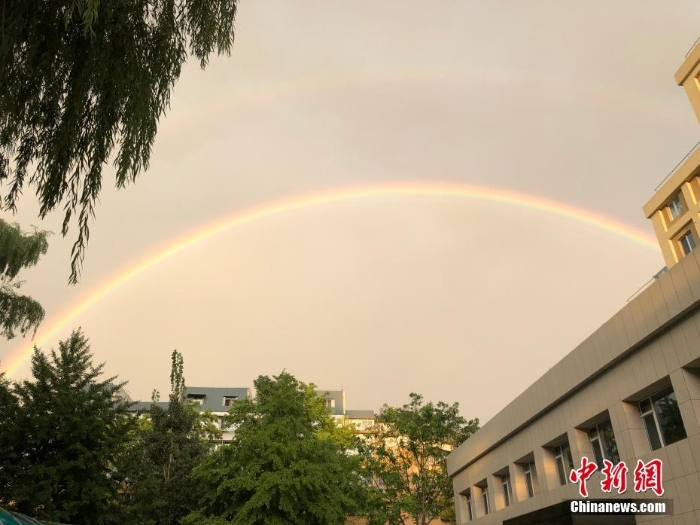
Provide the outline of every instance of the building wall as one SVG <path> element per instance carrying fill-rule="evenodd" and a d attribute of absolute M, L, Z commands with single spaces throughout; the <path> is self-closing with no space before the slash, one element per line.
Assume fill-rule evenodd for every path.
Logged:
<path fill-rule="evenodd" d="M 700 120 L 700 46 L 696 45 L 688 54 L 680 67 L 674 76 L 678 85 L 683 87 L 699 122 Z"/>
<path fill-rule="evenodd" d="M 644 207 L 644 213 L 652 222 L 666 266 L 671 267 L 685 256 L 679 241 L 681 236 L 690 231 L 696 243 L 700 245 L 699 229 L 700 211 L 700 180 L 698 176 L 700 172 L 700 149 L 696 149 L 684 160 Z M 670 214 L 669 202 L 678 195 L 682 198 L 684 212 L 675 218 Z"/>
<path fill-rule="evenodd" d="M 700 260 L 695 250 L 658 279 L 448 457 L 448 471 L 452 477 L 459 524 L 467 522 L 465 491 L 471 490 L 478 524 L 492 524 L 570 499 L 579 499 L 578 486 L 570 483 L 561 486 L 556 473 L 553 455 L 547 446 L 568 437 L 575 467 L 579 467 L 582 456 L 594 459 L 585 429 L 602 417 L 610 417 L 621 459 L 633 469 L 637 459 L 661 458 L 664 463 L 663 479 L 667 497 L 674 500 L 674 515 L 683 516 L 684 522 L 659 517 L 637 518 L 638 522 L 700 525 L 700 329 Z M 669 384 L 674 389 L 688 438 L 652 452 L 637 404 L 639 398 L 652 393 Z M 530 498 L 526 495 L 523 469 L 516 462 L 528 457 L 533 457 L 538 477 L 535 497 Z M 505 470 L 510 474 L 514 503 L 505 509 L 499 479 L 493 475 Z M 493 512 L 484 517 L 478 484 L 485 480 L 489 487 L 489 503 Z M 591 498 L 604 496 L 599 487 L 601 476 L 597 471 L 588 484 Z M 636 495 L 630 488 L 624 497 L 651 497 L 647 494 Z"/>
<path fill-rule="evenodd" d="M 679 242 L 679 237 L 690 231 L 696 243 L 700 246 L 700 201 L 700 184 L 698 178 L 700 171 L 700 141 L 669 175 L 644 207 L 645 216 L 651 220 L 666 264 L 669 268 L 685 256 Z M 700 45 L 695 45 L 689 53 L 675 75 L 675 79 L 678 85 L 683 87 L 696 117 L 700 120 Z M 678 194 L 682 195 L 685 206 L 684 213 L 675 218 L 670 214 L 668 204 Z"/>

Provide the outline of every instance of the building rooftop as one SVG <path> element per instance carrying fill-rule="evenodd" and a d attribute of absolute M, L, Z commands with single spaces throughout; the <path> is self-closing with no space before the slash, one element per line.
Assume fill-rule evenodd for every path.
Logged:
<path fill-rule="evenodd" d="M 663 274 L 622 309 L 489 421 L 478 431 L 449 455 L 447 460 L 448 472 L 452 477 L 473 463 L 584 387 L 597 376 L 631 354 L 680 318 L 700 306 L 700 253 L 693 251 L 676 265 Z M 601 403 L 605 400 L 589 399 L 589 403 Z M 676 290 L 685 290 L 682 295 Z"/>
<path fill-rule="evenodd" d="M 229 387 L 186 387 L 186 395 L 188 399 L 195 400 L 201 405 L 201 410 L 209 410 L 213 412 L 228 412 L 233 402 L 251 397 L 251 391 L 249 388 Z"/>
<path fill-rule="evenodd" d="M 209 410 L 213 412 L 228 412 L 233 402 L 250 397 L 251 393 L 250 388 L 230 387 L 186 387 L 186 394 L 187 398 L 198 403 L 198 409 L 204 411 Z M 149 412 L 153 402 L 139 401 L 132 406 L 130 411 L 135 412 Z M 160 401 L 155 404 L 165 409 L 169 406 L 167 401 Z"/>

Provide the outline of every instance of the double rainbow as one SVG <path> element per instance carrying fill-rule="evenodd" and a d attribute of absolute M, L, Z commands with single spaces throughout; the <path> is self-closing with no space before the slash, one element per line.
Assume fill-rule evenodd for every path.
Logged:
<path fill-rule="evenodd" d="M 62 312 L 47 322 L 45 327 L 40 330 L 33 344 L 29 344 L 8 357 L 1 363 L 8 376 L 12 377 L 32 355 L 34 345 L 40 347 L 50 341 L 59 331 L 92 306 L 118 288 L 167 259 L 211 237 L 262 219 L 273 217 L 307 208 L 331 205 L 335 203 L 376 199 L 387 197 L 396 198 L 412 196 L 471 200 L 513 206 L 571 220 L 593 227 L 649 249 L 658 250 L 658 245 L 652 236 L 614 219 L 589 210 L 538 196 L 495 188 L 462 184 L 438 183 L 390 183 L 329 189 L 287 197 L 239 211 L 221 219 L 198 228 L 168 243 L 127 265 L 87 292 Z"/>

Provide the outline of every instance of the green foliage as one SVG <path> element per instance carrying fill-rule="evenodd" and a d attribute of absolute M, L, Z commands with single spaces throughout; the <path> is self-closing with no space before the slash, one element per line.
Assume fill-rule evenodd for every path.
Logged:
<path fill-rule="evenodd" d="M 332 525 L 344 523 L 347 513 L 354 509 L 358 480 L 355 460 L 343 443 L 344 437 L 333 429 L 334 423 L 311 385 L 305 385 L 286 372 L 274 377 L 261 376 L 255 381 L 256 397 L 238 402 L 230 411 L 230 422 L 236 429 L 232 443 L 213 454 L 195 471 L 196 479 L 206 490 L 198 511 L 191 514 L 184 522 L 191 525 L 219 525 L 231 523 L 237 525 Z"/>
<path fill-rule="evenodd" d="M 411 392 L 410 403 L 400 408 L 384 406 L 378 416 L 374 432 L 360 440 L 358 448 L 363 463 L 364 477 L 368 482 L 368 495 L 363 513 L 369 520 L 370 525 L 407 525 L 412 522 L 416 525 L 425 525 L 442 514 L 449 517 L 449 507 L 453 505 L 452 484 L 446 472 L 446 457 L 450 451 L 470 437 L 478 428 L 478 420 L 465 420 L 459 413 L 458 404 L 448 405 L 443 402 L 423 404 L 423 397 Z"/>
<path fill-rule="evenodd" d="M 0 218 L 0 335 L 9 339 L 14 338 L 17 332 L 25 336 L 31 329 L 35 332 L 45 315 L 44 310 L 38 302 L 28 296 L 20 295 L 17 291 L 23 284 L 15 279 L 21 269 L 35 265 L 41 256 L 47 252 L 48 246 L 47 237 L 49 232 L 37 231 L 30 234 L 23 233 L 17 224 L 9 224 Z"/>
<path fill-rule="evenodd" d="M 123 499 L 127 512 L 126 521 L 143 525 L 176 525 L 192 510 L 203 493 L 192 478 L 192 471 L 210 453 L 215 439 L 220 439 L 221 433 L 215 426 L 215 419 L 211 413 L 200 413 L 185 399 L 184 361 L 181 354 L 173 350 L 171 370 L 171 391 L 167 408 L 157 405 L 157 395 L 153 400 L 149 419 L 140 419 L 139 426 L 130 436 L 127 450 L 119 462 L 120 478 L 128 480 L 129 488 Z"/>
<path fill-rule="evenodd" d="M 15 384 L 14 393 L 19 402 L 15 409 L 15 420 L 2 430 L 11 429 L 17 453 L 9 460 L 13 466 L 9 487 L 3 499 L 12 501 L 17 511 L 45 520 L 52 520 L 79 525 L 100 525 L 120 522 L 115 504 L 118 484 L 111 477 L 113 463 L 134 420 L 127 413 L 129 404 L 114 395 L 124 385 L 114 383 L 115 378 L 101 379 L 104 365 L 93 366 L 88 341 L 80 331 L 75 331 L 66 341 L 60 342 L 58 353 L 53 349 L 48 357 L 36 348 L 32 360 L 33 380 Z"/>
<path fill-rule="evenodd" d="M 0 374 L 0 491 L 0 507 L 7 507 L 11 500 L 12 481 L 16 478 L 20 450 L 17 445 L 21 440 L 20 430 L 16 424 L 19 412 L 19 401 L 10 383 L 5 378 L 4 374 Z"/>
<path fill-rule="evenodd" d="M 47 236 L 47 232 L 36 231 L 30 234 L 23 233 L 18 224 L 8 224 L 0 218 L 0 276 L 7 279 L 14 279 L 22 268 L 30 267 L 36 264 L 41 256 L 47 252 L 48 247 Z"/>
<path fill-rule="evenodd" d="M 233 43 L 237 0 L 117 0 L 109 2 L 94 0 L 45 0 L 39 3 L 25 0 L 3 0 L 0 29 L 0 184 L 8 182 L 8 190 L 3 199 L 4 207 L 14 210 L 24 187 L 33 186 L 41 205 L 39 214 L 42 218 L 61 204 L 65 211 L 62 234 L 67 234 L 72 217 L 77 214 L 79 233 L 73 247 L 70 283 L 77 282 L 89 235 L 89 222 L 102 185 L 102 169 L 115 152 L 116 184 L 120 188 L 135 180 L 141 170 L 147 169 L 159 119 L 168 108 L 172 89 L 188 56 L 188 48 L 204 69 L 212 52 L 229 54 Z"/>

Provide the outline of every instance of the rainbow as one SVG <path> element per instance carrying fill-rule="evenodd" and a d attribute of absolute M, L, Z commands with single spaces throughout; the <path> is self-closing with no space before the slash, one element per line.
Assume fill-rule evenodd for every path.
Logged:
<path fill-rule="evenodd" d="M 205 240 L 222 233 L 257 221 L 308 208 L 350 201 L 414 196 L 472 200 L 519 207 L 578 222 L 625 239 L 645 248 L 657 250 L 658 246 L 653 237 L 612 218 L 579 207 L 533 195 L 489 187 L 460 184 L 426 182 L 422 183 L 390 183 L 329 189 L 287 197 L 242 210 L 198 228 L 138 259 L 121 269 L 85 294 L 48 323 L 46 327 L 39 331 L 34 344 L 40 347 L 48 342 L 63 328 L 92 306 L 120 287 L 167 259 Z M 17 351 L 2 363 L 8 376 L 12 377 L 17 371 L 32 355 L 34 345 L 30 344 Z"/>
<path fill-rule="evenodd" d="M 547 88 L 561 97 L 578 100 L 591 98 L 609 106 L 637 112 L 652 112 L 661 117 L 676 121 L 680 118 L 665 105 L 660 105 L 656 101 L 637 92 L 622 87 L 584 82 L 570 83 L 558 76 L 539 73 L 536 77 L 526 71 L 510 70 L 458 70 L 453 67 L 433 65 L 428 68 L 378 69 L 367 69 L 349 72 L 345 71 L 330 71 L 289 79 L 267 79 L 263 82 L 237 83 L 234 89 L 223 100 L 217 97 L 204 98 L 202 104 L 179 109 L 175 106 L 159 128 L 159 133 L 167 133 L 193 127 L 193 122 L 205 120 L 214 116 L 220 117 L 223 112 L 235 112 L 256 104 L 275 102 L 318 95 L 327 92 L 370 86 L 418 84 L 446 86 L 491 85 L 502 86 L 528 86 L 540 90 Z"/>

